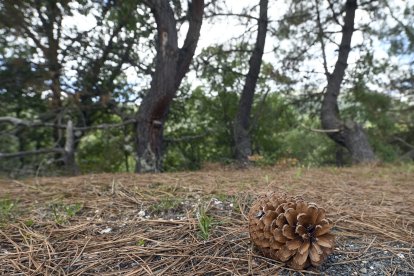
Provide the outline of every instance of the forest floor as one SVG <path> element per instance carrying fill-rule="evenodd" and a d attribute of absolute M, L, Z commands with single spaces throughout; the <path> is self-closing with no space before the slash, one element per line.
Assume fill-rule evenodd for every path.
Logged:
<path fill-rule="evenodd" d="M 414 275 L 414 165 L 396 166 L 353 167 L 349 168 L 319 168 L 279 167 L 238 170 L 216 166 L 196 172 L 188 172 L 138 175 L 134 174 L 93 174 L 74 177 L 54 177 L 13 180 L 0 179 L 0 275 L 255 275 L 302 275 L 306 274 L 341 275 Z M 289 269 L 282 263 L 264 257 L 250 244 L 246 216 L 250 206 L 257 196 L 272 191 L 285 192 L 291 195 L 299 195 L 327 209 L 327 216 L 335 222 L 333 232 L 337 237 L 334 252 L 321 267 L 299 272 Z"/>

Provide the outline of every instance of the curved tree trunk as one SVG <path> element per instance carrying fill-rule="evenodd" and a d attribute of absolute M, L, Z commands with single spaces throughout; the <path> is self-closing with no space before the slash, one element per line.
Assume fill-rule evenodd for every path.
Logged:
<path fill-rule="evenodd" d="M 260 0 L 260 13 L 258 25 L 258 31 L 254 50 L 249 61 L 249 69 L 240 99 L 239 104 L 234 123 L 235 158 L 242 164 L 248 164 L 248 158 L 252 153 L 251 142 L 249 132 L 249 122 L 254 96 L 256 84 L 259 76 L 266 37 L 268 20 L 267 16 L 268 0 Z"/>
<path fill-rule="evenodd" d="M 327 74 L 328 78 L 328 85 L 322 102 L 321 117 L 322 127 L 328 131 L 328 136 L 340 145 L 345 147 L 350 153 L 354 163 L 371 162 L 377 160 L 370 145 L 366 134 L 361 125 L 350 120 L 345 121 L 341 120 L 337 101 L 347 65 L 347 61 L 350 50 L 351 41 L 354 30 L 354 24 L 355 12 L 357 8 L 357 0 L 346 0 L 346 12 L 344 20 L 344 25 L 342 31 L 342 37 L 338 54 L 338 58 L 334 70 L 332 74 Z"/>
<path fill-rule="evenodd" d="M 136 172 L 159 172 L 162 168 L 163 142 L 163 127 L 169 111 L 170 105 L 180 85 L 183 78 L 188 70 L 196 48 L 200 34 L 204 7 L 204 0 L 193 0 L 189 5 L 189 28 L 182 48 L 178 49 L 176 22 L 173 11 L 168 1 L 162 0 L 154 0 L 147 3 L 154 15 L 157 26 L 158 37 L 157 44 L 157 52 L 155 66 L 155 72 L 152 79 L 150 91 L 144 98 L 140 106 L 137 116 L 137 155 Z"/>

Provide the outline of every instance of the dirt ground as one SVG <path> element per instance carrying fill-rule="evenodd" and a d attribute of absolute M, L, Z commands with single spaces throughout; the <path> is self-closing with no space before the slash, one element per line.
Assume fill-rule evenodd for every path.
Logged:
<path fill-rule="evenodd" d="M 414 165 L 344 168 L 326 168 L 274 167 L 239 170 L 214 166 L 198 172 L 188 172 L 138 175 L 134 174 L 94 174 L 71 177 L 38 178 L 18 180 L 0 179 L 0 275 L 295 275 L 312 274 L 335 275 L 414 275 Z M 272 191 L 286 192 L 290 195 L 299 195 L 325 208 L 329 217 L 335 222 L 333 233 L 337 236 L 335 250 L 322 267 L 296 272 L 286 267 L 282 263 L 263 257 L 250 243 L 246 216 L 250 206 L 257 196 Z"/>

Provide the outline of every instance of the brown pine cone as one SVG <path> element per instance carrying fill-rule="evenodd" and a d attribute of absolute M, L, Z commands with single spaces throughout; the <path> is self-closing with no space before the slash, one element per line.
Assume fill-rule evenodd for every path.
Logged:
<path fill-rule="evenodd" d="M 321 265 L 329 254 L 333 251 L 335 237 L 329 232 L 333 226 L 332 222 L 325 218 L 325 209 L 317 207 L 315 203 L 309 203 L 298 197 L 289 197 L 284 194 L 273 193 L 261 197 L 253 204 L 248 216 L 250 237 L 254 244 L 262 251 L 265 256 L 287 263 L 291 267 L 295 269 L 302 269 L 308 267 L 311 263 L 314 267 Z"/>

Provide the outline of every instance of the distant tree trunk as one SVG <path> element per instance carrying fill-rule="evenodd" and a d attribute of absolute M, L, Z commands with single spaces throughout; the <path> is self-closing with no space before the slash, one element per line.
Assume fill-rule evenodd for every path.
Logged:
<path fill-rule="evenodd" d="M 67 123 L 66 132 L 66 138 L 63 157 L 65 168 L 66 173 L 70 175 L 76 175 L 79 173 L 79 169 L 76 163 L 75 156 L 75 140 L 73 127 L 73 123 L 70 119 Z"/>
<path fill-rule="evenodd" d="M 343 121 L 340 117 L 338 105 L 338 98 L 347 65 L 347 61 L 350 50 L 351 40 L 354 30 L 354 24 L 355 12 L 357 8 L 357 0 L 346 0 L 346 12 L 344 20 L 344 25 L 342 31 L 342 37 L 338 54 L 338 58 L 334 70 L 332 74 L 327 74 L 328 80 L 327 88 L 322 102 L 321 117 L 322 127 L 327 130 L 338 130 L 333 132 L 328 132 L 328 136 L 340 145 L 346 148 L 350 153 L 354 163 L 371 162 L 375 161 L 376 159 L 367 137 L 361 125 L 350 120 Z"/>
<path fill-rule="evenodd" d="M 253 102 L 257 81 L 259 76 L 266 37 L 268 20 L 267 16 L 268 0 L 260 0 L 260 12 L 258 24 L 258 30 L 255 47 L 249 61 L 249 69 L 240 99 L 238 109 L 235 117 L 234 126 L 235 158 L 242 164 L 248 164 L 248 158 L 252 153 L 251 141 L 249 131 L 249 120 Z"/>
<path fill-rule="evenodd" d="M 49 47 L 46 51 L 46 58 L 48 61 L 48 68 L 49 72 L 51 81 L 50 88 L 52 92 L 51 101 L 51 110 L 55 117 L 54 120 L 55 127 L 53 127 L 53 140 L 56 147 L 61 148 L 64 146 L 63 131 L 57 126 L 61 124 L 62 101 L 61 98 L 60 65 L 57 58 L 58 56 L 58 42 L 52 36 L 49 40 Z M 59 159 L 59 155 L 57 154 L 55 159 L 58 160 Z M 60 167 L 64 163 L 57 162 Z"/>
<path fill-rule="evenodd" d="M 62 15 L 57 3 L 52 1 L 46 3 L 46 5 L 36 1 L 36 8 L 39 12 L 42 8 L 46 7 L 46 11 L 45 16 L 39 15 L 41 19 L 41 32 L 47 37 L 47 44 L 43 46 L 41 41 L 32 38 L 37 46 L 42 49 L 46 62 L 49 74 L 51 95 L 51 101 L 50 108 L 53 115 L 54 115 L 53 140 L 56 148 L 63 148 L 65 143 L 62 130 L 57 126 L 61 124 L 62 109 L 61 88 L 61 65 L 58 58 L 59 52 L 59 45 L 61 36 L 62 20 Z M 56 154 L 54 159 L 59 160 L 60 158 L 59 154 Z M 57 162 L 57 165 L 64 166 L 63 162 Z M 29 33 L 28 37 L 32 37 Z"/>
<path fill-rule="evenodd" d="M 168 1 L 160 0 L 154 0 L 147 3 L 154 15 L 157 26 L 158 37 L 157 44 L 157 53 L 155 63 L 155 72 L 152 79 L 150 91 L 143 99 L 137 115 L 137 155 L 136 172 L 159 172 L 162 168 L 163 142 L 163 127 L 169 111 L 170 105 L 180 85 L 183 78 L 188 70 L 196 48 L 199 39 L 204 7 L 204 0 L 193 0 L 189 5 L 189 27 L 183 47 L 179 50 L 177 40 L 177 28 L 173 10 Z"/>

